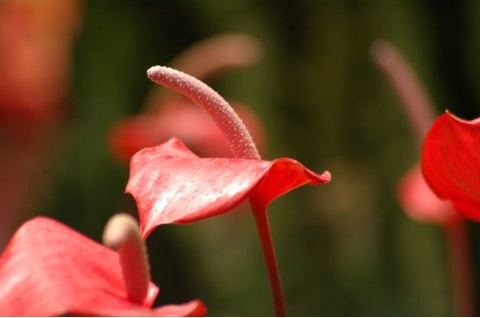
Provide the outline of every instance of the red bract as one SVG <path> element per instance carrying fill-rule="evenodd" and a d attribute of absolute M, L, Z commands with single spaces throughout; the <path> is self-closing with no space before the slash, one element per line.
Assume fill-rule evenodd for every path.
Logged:
<path fill-rule="evenodd" d="M 435 121 L 425 139 L 422 154 L 422 169 L 426 180 L 434 192 L 441 198 L 451 200 L 457 210 L 470 219 L 480 221 L 480 153 L 478 149 L 480 142 L 480 120 L 465 121 L 456 117 L 447 111 Z"/>
<path fill-rule="evenodd" d="M 151 309 L 152 304 L 158 292 L 158 287 L 150 283 L 143 299 L 136 304 L 128 298 L 118 253 L 91 240 L 61 223 L 45 217 L 37 217 L 23 224 L 17 231 L 0 258 L 0 316 L 35 316 L 70 315 L 115 316 L 178 316 L 204 314 L 206 310 L 201 302 L 193 301 L 180 305 L 172 305 Z"/>
<path fill-rule="evenodd" d="M 283 158 L 270 161 L 235 158 L 199 158 L 177 139 L 172 139 L 166 143 L 155 147 L 144 149 L 133 156 L 130 169 L 130 177 L 126 190 L 133 195 L 138 205 L 142 233 L 145 237 L 156 227 L 162 224 L 173 223 L 187 223 L 211 217 L 228 211 L 250 197 L 254 196 L 259 204 L 266 208 L 271 201 L 285 193 L 307 183 L 314 184 L 330 182 L 330 175 L 327 171 L 319 175 L 307 169 L 294 159 Z"/>

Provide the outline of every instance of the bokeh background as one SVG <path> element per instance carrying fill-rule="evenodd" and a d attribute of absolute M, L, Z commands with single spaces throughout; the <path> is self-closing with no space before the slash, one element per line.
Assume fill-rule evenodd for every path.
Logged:
<path fill-rule="evenodd" d="M 393 42 L 412 64 L 431 96 L 439 113 L 447 108 L 464 119 L 480 116 L 480 3 L 476 1 L 404 1 L 344 0 L 340 1 L 244 0 L 215 1 L 173 0 L 152 1 L 140 0 L 80 0 L 81 20 L 72 51 L 71 82 L 60 131 L 55 139 L 55 150 L 49 154 L 49 190 L 35 201 L 29 215 L 50 215 L 98 241 L 107 218 L 118 211 L 135 212 L 135 203 L 124 192 L 129 168 L 114 158 L 108 146 L 107 137 L 113 125 L 122 118 L 140 113 L 153 84 L 145 77 L 149 66 L 169 63 L 177 54 L 197 41 L 225 32 L 241 32 L 256 37 L 263 46 L 262 59 L 255 66 L 226 73 L 210 84 L 224 97 L 244 102 L 258 114 L 266 130 L 268 150 L 265 159 L 288 156 L 297 159 L 314 171 L 330 170 L 333 176 L 331 184 L 299 189 L 275 201 L 268 209 L 285 290 L 288 313 L 295 316 L 452 316 L 451 289 L 443 234 L 437 226 L 413 222 L 402 212 L 396 197 L 398 179 L 418 160 L 419 151 L 395 93 L 370 58 L 370 47 L 379 37 Z M 159 303 L 180 302 L 198 298 L 206 302 L 209 315 L 262 316 L 273 314 L 266 272 L 253 220 L 245 210 L 188 225 L 161 226 L 148 239 L 153 279 L 161 288 Z M 475 264 L 480 264 L 480 226 L 469 223 L 469 233 Z"/>

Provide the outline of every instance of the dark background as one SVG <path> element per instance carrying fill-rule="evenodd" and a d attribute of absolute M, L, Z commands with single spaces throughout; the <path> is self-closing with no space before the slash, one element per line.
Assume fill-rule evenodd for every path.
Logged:
<path fill-rule="evenodd" d="M 396 182 L 418 159 L 418 150 L 395 94 L 370 58 L 370 46 L 378 37 L 392 41 L 411 63 L 426 87 L 440 114 L 447 108 L 463 118 L 479 117 L 480 24 L 480 1 L 332 1 L 256 0 L 205 1 L 83 0 L 83 23 L 75 45 L 70 105 L 53 171 L 53 190 L 38 203 L 38 213 L 53 216 L 98 241 L 108 216 L 121 211 L 135 212 L 133 200 L 124 194 L 129 169 L 114 159 L 107 146 L 107 135 L 113 124 L 125 116 L 138 114 L 152 85 L 145 73 L 150 66 L 169 63 L 175 55 L 197 41 L 224 32 L 242 32 L 256 37 L 264 47 L 263 58 L 257 65 L 225 74 L 211 84 L 223 97 L 248 103 L 259 115 L 267 133 L 268 153 L 264 158 L 293 157 L 315 171 L 331 170 L 333 181 L 327 185 L 301 188 L 275 201 L 268 209 L 284 284 L 288 313 L 297 316 L 447 316 L 452 314 L 450 285 L 443 234 L 437 226 L 413 222 L 403 214 L 396 199 Z M 209 315 L 260 316 L 273 314 L 265 267 L 252 219 L 245 210 L 189 225 L 160 226 L 148 239 L 154 281 L 161 287 L 159 303 L 180 302 L 196 298 L 206 301 Z M 470 236 L 477 265 L 479 256 L 480 227 L 470 223 Z"/>

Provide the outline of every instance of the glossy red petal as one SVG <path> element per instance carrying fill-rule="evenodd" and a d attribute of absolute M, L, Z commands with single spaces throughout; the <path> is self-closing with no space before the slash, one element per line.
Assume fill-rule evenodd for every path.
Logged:
<path fill-rule="evenodd" d="M 121 316 L 132 315 L 139 316 L 163 314 L 162 308 L 150 309 L 159 289 L 154 284 L 150 284 L 149 290 L 143 304 L 132 304 L 127 298 L 118 256 L 117 253 L 91 240 L 62 224 L 44 217 L 38 217 L 25 223 L 16 232 L 0 259 L 0 314 L 4 316 L 50 316 L 67 314 Z M 174 309 L 181 313 L 194 313 L 204 305 L 194 302 L 165 309 L 168 315 Z"/>
<path fill-rule="evenodd" d="M 420 166 L 416 165 L 406 173 L 400 182 L 398 190 L 398 197 L 403 209 L 408 216 L 417 221 L 430 223 L 434 223 L 440 225 L 446 225 L 457 220 L 460 216 L 455 210 L 451 202 L 439 199 L 437 195 L 434 194 L 426 182 L 421 172 Z"/>
<path fill-rule="evenodd" d="M 434 123 L 425 139 L 422 152 L 422 170 L 427 182 L 435 193 L 441 198 L 451 200 L 458 211 L 464 214 L 468 218 L 480 221 L 480 121 L 464 121 L 447 112 L 439 117 Z"/>
<path fill-rule="evenodd" d="M 156 147 L 144 149 L 133 156 L 130 169 L 130 178 L 126 189 L 136 200 L 139 212 L 141 231 L 145 237 L 156 227 L 162 224 L 175 223 L 186 223 L 196 221 L 226 212 L 239 204 L 247 198 L 255 191 L 255 195 L 266 205 L 272 200 L 286 192 L 308 182 L 314 183 L 327 182 L 331 179 L 328 172 L 321 175 L 317 175 L 305 168 L 295 160 L 289 159 L 278 159 L 274 161 L 268 161 L 233 158 L 199 158 L 187 148 L 178 139 L 172 139 L 168 142 Z"/>
<path fill-rule="evenodd" d="M 280 158 L 272 161 L 268 171 L 255 191 L 256 202 L 263 204 L 265 208 L 267 207 L 270 202 L 286 193 L 306 184 L 314 185 L 331 182 L 331 175 L 327 170 L 321 174 L 318 174 L 306 168 L 299 162 L 293 159 L 287 158 Z"/>

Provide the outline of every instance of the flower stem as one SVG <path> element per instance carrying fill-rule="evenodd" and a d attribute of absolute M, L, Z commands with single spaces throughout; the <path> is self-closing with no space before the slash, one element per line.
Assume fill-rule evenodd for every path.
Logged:
<path fill-rule="evenodd" d="M 141 237 L 138 224 L 134 218 L 127 214 L 123 213 L 112 216 L 108 222 L 104 229 L 103 238 L 103 244 L 118 252 L 122 269 L 128 299 L 135 303 L 142 304 L 147 294 L 150 281 L 150 272 L 145 243 Z"/>
<path fill-rule="evenodd" d="M 266 210 L 263 204 L 259 204 L 255 199 L 255 196 L 251 196 L 250 202 L 255 219 L 257 228 L 259 235 L 265 260 L 269 278 L 273 299 L 276 316 L 286 316 L 286 311 L 283 290 L 281 282 L 279 269 L 272 238 Z"/>
<path fill-rule="evenodd" d="M 464 219 L 460 217 L 448 223 L 444 227 L 444 232 L 446 237 L 447 247 L 447 251 L 449 255 L 451 277 L 454 308 L 454 315 L 459 316 L 475 316 L 475 309 L 473 293 L 471 259 L 469 247 L 466 223 Z"/>
<path fill-rule="evenodd" d="M 210 115 L 227 139 L 236 158 L 257 159 L 261 159 L 258 151 L 247 129 L 239 117 L 228 103 L 217 93 L 207 85 L 199 80 L 187 74 L 171 68 L 160 66 L 155 66 L 150 68 L 147 72 L 148 77 L 157 84 L 163 85 L 184 95 L 203 108 Z"/>

